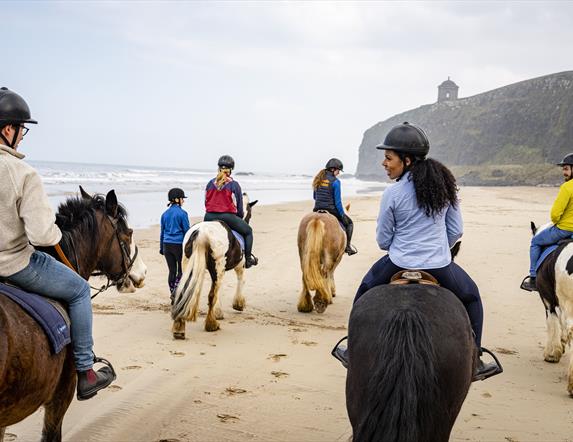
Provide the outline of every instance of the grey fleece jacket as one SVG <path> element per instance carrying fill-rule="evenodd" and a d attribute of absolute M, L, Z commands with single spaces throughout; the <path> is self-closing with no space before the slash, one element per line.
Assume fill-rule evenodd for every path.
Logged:
<path fill-rule="evenodd" d="M 55 216 L 43 187 L 39 174 L 28 164 L 23 161 L 24 155 L 7 146 L 0 144 L 0 276 L 8 277 L 18 272 L 26 267 L 34 250 L 33 246 L 51 246 L 57 244 L 61 239 L 61 232 L 55 223 Z"/>

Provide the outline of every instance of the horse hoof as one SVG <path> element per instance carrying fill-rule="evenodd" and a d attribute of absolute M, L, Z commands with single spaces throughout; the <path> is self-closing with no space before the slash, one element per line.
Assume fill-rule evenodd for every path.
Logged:
<path fill-rule="evenodd" d="M 544 360 L 549 363 L 558 363 L 560 360 L 560 356 L 548 355 L 544 357 Z"/>
<path fill-rule="evenodd" d="M 174 339 L 183 340 L 185 339 L 185 333 L 178 332 L 174 332 L 173 335 Z"/>
<path fill-rule="evenodd" d="M 213 332 L 219 330 L 220 328 L 219 324 L 215 322 L 216 323 L 208 324 L 206 322 L 205 329 L 208 332 Z"/>
<path fill-rule="evenodd" d="M 322 313 L 326 310 L 328 303 L 324 301 L 319 301 L 314 303 L 314 306 L 317 312 L 318 313 Z"/>
<path fill-rule="evenodd" d="M 304 313 L 308 313 L 312 312 L 313 308 L 313 306 L 312 305 L 308 305 L 302 306 L 298 305 L 300 306 L 297 306 L 297 310 L 300 312 Z"/>

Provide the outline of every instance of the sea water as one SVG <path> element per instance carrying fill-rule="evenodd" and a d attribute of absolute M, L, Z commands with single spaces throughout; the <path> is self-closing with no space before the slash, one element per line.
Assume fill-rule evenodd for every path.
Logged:
<path fill-rule="evenodd" d="M 183 189 L 188 197 L 183 208 L 192 216 L 201 216 L 204 212 L 205 187 L 208 181 L 215 176 L 216 171 L 134 166 L 29 161 L 42 177 L 45 189 L 55 210 L 59 204 L 71 195 L 78 195 L 80 185 L 89 193 L 107 193 L 111 188 L 115 190 L 118 200 L 127 208 L 130 225 L 135 228 L 142 228 L 158 224 L 162 213 L 167 207 L 167 193 L 170 188 L 179 187 Z M 311 185 L 314 176 L 299 174 L 265 174 L 238 171 L 233 174 L 234 179 L 240 183 L 242 190 L 248 194 L 251 201 L 258 200 L 261 205 L 313 199 Z M 359 180 L 353 177 L 347 178 L 341 175 L 343 197 L 366 193 L 380 194 L 386 184 Z"/>

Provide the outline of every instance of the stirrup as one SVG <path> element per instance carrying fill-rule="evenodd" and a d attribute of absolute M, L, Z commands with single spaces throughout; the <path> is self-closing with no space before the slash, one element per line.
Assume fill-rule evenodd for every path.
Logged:
<path fill-rule="evenodd" d="M 96 357 L 94 354 L 94 364 L 97 363 L 101 363 L 106 366 L 110 369 L 113 376 L 113 380 L 115 380 L 117 378 L 116 373 L 112 365 L 107 359 L 99 357 Z"/>
<path fill-rule="evenodd" d="M 490 355 L 495 361 L 483 365 L 487 368 L 479 374 L 477 372 L 473 374 L 472 382 L 478 381 L 482 381 L 496 375 L 503 373 L 503 368 L 501 364 L 495 354 L 489 350 L 481 346 L 481 351 L 486 353 Z"/>
<path fill-rule="evenodd" d="M 347 346 L 340 346 L 340 344 L 344 341 L 348 339 L 348 336 L 345 336 L 337 342 L 337 343 L 333 348 L 331 352 L 331 355 L 342 363 L 343 366 L 348 369 L 348 353 Z"/>
<path fill-rule="evenodd" d="M 350 243 L 345 249 L 345 253 L 349 255 L 350 256 L 354 255 L 354 254 L 358 253 L 357 249 L 352 245 Z"/>

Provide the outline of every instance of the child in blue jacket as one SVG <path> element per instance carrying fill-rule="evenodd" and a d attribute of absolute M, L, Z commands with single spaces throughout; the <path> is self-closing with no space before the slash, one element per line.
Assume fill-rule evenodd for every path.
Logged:
<path fill-rule="evenodd" d="M 169 270 L 168 282 L 170 291 L 173 293 L 178 284 L 182 274 L 181 264 L 182 260 L 182 245 L 185 234 L 190 228 L 188 215 L 186 211 L 181 207 L 186 197 L 183 190 L 179 188 L 173 188 L 168 192 L 169 208 L 161 215 L 160 254 L 165 256 Z"/>

